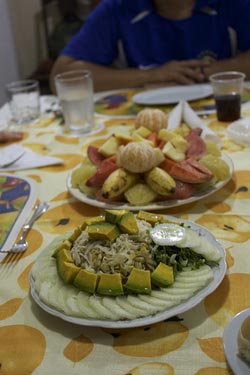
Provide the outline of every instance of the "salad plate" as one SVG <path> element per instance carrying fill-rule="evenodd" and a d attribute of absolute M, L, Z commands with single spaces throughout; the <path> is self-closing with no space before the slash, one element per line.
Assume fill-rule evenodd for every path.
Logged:
<path fill-rule="evenodd" d="M 204 236 L 207 241 L 211 243 L 218 252 L 220 257 L 219 263 L 211 267 L 212 277 L 208 283 L 189 298 L 185 299 L 180 303 L 154 314 L 149 314 L 140 318 L 115 320 L 107 318 L 100 319 L 90 318 L 82 318 L 75 309 L 75 304 L 79 295 L 75 287 L 67 284 L 63 284 L 56 271 L 56 267 L 46 262 L 51 259 L 51 255 L 62 239 L 63 238 L 56 239 L 57 243 L 52 243 L 44 249 L 34 264 L 29 276 L 30 288 L 31 295 L 39 307 L 50 314 L 69 322 L 85 326 L 90 326 L 112 328 L 127 328 L 143 326 L 159 322 L 185 312 L 191 309 L 202 301 L 218 287 L 222 281 L 226 272 L 227 267 L 226 263 L 225 250 L 221 243 L 216 240 L 212 233 L 203 227 L 191 221 L 179 219 L 175 217 L 164 215 L 165 219 L 170 220 L 184 224 L 196 232 L 200 236 Z M 54 288 L 58 283 L 59 293 L 62 297 L 58 298 L 57 303 L 48 303 L 43 295 L 47 296 L 50 290 L 49 277 Z M 38 266 L 38 274 L 39 272 L 39 261 L 43 271 L 48 275 L 43 275 L 45 282 L 45 288 L 37 289 L 34 275 L 37 274 L 37 267 L 34 273 L 33 268 Z M 70 309 L 71 313 L 66 313 L 58 307 L 58 301 L 68 301 L 68 298 L 71 298 Z M 90 295 L 90 298 L 96 299 L 97 303 L 105 303 L 104 299 L 114 298 L 116 297 L 110 297 Z M 83 302 L 88 306 L 88 299 Z M 134 298 L 139 298 L 136 294 Z"/>
<path fill-rule="evenodd" d="M 128 209 L 132 211 L 145 210 L 160 210 L 174 207 L 183 206 L 183 205 L 193 203 L 202 199 L 216 192 L 228 183 L 232 177 L 234 168 L 233 163 L 230 157 L 225 154 L 222 154 L 222 159 L 228 164 L 230 171 L 228 178 L 224 180 L 219 182 L 205 190 L 201 191 L 195 195 L 191 197 L 185 199 L 175 200 L 169 200 L 153 202 L 144 206 L 133 206 L 126 202 L 114 202 L 110 203 L 97 200 L 95 197 L 87 195 L 76 188 L 72 188 L 71 179 L 72 174 L 75 169 L 79 168 L 79 165 L 72 171 L 68 174 L 66 181 L 67 188 L 71 195 L 82 202 L 93 206 L 105 209 L 111 208 L 124 209 Z"/>
<path fill-rule="evenodd" d="M 248 363 L 238 356 L 237 351 L 238 351 L 237 344 L 237 339 L 238 333 L 243 322 L 250 314 L 250 310 L 249 308 L 240 312 L 233 317 L 226 327 L 223 335 L 223 339 L 224 351 L 228 362 L 235 375 L 245 375 L 250 373 L 250 365 Z"/>
<path fill-rule="evenodd" d="M 172 104 L 177 103 L 182 100 L 187 101 L 195 100 L 205 98 L 212 95 L 212 88 L 210 84 L 198 84 L 194 85 L 184 85 L 168 87 L 160 88 L 152 90 L 145 91 L 137 94 L 132 97 L 132 99 L 135 103 L 140 104 L 153 105 L 157 105 Z"/>

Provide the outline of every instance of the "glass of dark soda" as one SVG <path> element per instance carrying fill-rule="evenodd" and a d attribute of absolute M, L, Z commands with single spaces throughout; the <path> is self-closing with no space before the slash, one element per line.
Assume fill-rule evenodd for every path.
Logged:
<path fill-rule="evenodd" d="M 233 71 L 225 71 L 227 72 L 222 72 L 211 75 L 209 79 L 212 84 L 216 107 L 217 117 L 219 121 L 230 122 L 240 119 L 241 115 L 241 101 L 244 83 L 245 78 L 245 74 L 241 72 Z"/>

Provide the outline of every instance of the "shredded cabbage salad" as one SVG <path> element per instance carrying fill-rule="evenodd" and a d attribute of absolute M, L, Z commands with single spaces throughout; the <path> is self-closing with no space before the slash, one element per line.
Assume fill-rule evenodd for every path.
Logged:
<path fill-rule="evenodd" d="M 113 242 L 100 240 L 89 240 L 86 228 L 75 241 L 71 249 L 72 257 L 76 265 L 94 273 L 120 273 L 123 280 L 127 279 L 133 267 L 141 269 L 153 271 L 160 261 L 173 267 L 175 273 L 180 271 L 187 267 L 195 269 L 207 263 L 206 259 L 201 255 L 188 248 L 179 248 L 176 246 L 160 246 L 155 244 L 150 237 L 151 224 L 143 220 L 137 220 L 139 231 L 137 235 L 122 234 L 117 237 Z"/>

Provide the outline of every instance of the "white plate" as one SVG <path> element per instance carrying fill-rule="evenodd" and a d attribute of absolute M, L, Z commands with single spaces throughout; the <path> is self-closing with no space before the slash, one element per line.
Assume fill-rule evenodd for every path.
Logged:
<path fill-rule="evenodd" d="M 235 375 L 243 375 L 250 374 L 250 364 L 249 364 L 238 356 L 237 353 L 238 349 L 237 344 L 237 338 L 238 332 L 243 322 L 250 314 L 250 307 L 240 312 L 236 315 L 234 317 L 229 323 L 225 329 L 223 336 L 223 341 L 225 354 L 228 362 Z"/>
<path fill-rule="evenodd" d="M 81 201 L 85 203 L 93 206 L 107 209 L 111 208 L 124 209 L 128 209 L 132 211 L 145 210 L 159 210 L 174 207 L 180 206 L 198 201 L 212 194 L 220 189 L 225 185 L 226 185 L 231 178 L 233 174 L 233 162 L 226 154 L 222 154 L 222 158 L 228 165 L 230 169 L 230 173 L 227 179 L 219 182 L 213 186 L 208 189 L 197 194 L 189 198 L 180 200 L 170 200 L 155 202 L 142 206 L 133 206 L 128 203 L 116 202 L 109 203 L 103 202 L 97 200 L 93 197 L 87 195 L 83 193 L 78 189 L 72 187 L 71 180 L 71 176 L 74 170 L 69 173 L 67 177 L 66 183 L 68 191 L 76 198 Z M 78 165 L 75 169 L 80 167 Z"/>
<path fill-rule="evenodd" d="M 213 94 L 212 88 L 210 84 L 195 84 L 197 85 L 177 86 L 167 87 L 151 90 L 145 91 L 137 94 L 132 97 L 133 101 L 138 104 L 157 105 L 171 104 L 176 103 L 182 100 L 188 101 L 205 98 Z"/>
<path fill-rule="evenodd" d="M 104 327 L 109 328 L 127 328 L 143 326 L 159 322 L 165 320 L 178 314 L 184 313 L 185 311 L 189 310 L 201 302 L 204 298 L 210 294 L 219 286 L 223 279 L 227 268 L 225 251 L 223 247 L 207 229 L 191 221 L 179 219 L 175 217 L 164 215 L 166 219 L 172 220 L 184 223 L 190 226 L 194 230 L 205 236 L 209 242 L 211 242 L 219 251 L 221 258 L 218 266 L 212 267 L 214 279 L 211 282 L 193 296 L 180 304 L 159 313 L 145 317 L 132 320 L 105 320 L 81 318 L 65 314 L 66 313 L 61 312 L 55 308 L 48 305 L 41 300 L 34 287 L 34 281 L 31 274 L 29 278 L 31 295 L 37 304 L 45 311 L 66 321 L 80 325 Z"/>

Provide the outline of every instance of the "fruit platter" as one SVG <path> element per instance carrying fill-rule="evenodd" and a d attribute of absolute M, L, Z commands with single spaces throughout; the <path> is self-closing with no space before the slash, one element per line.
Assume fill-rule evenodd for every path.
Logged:
<path fill-rule="evenodd" d="M 169 216 L 150 213 L 142 210 L 137 213 L 127 210 L 106 209 L 103 215 L 83 218 L 82 223 L 72 232 L 59 236 L 45 248 L 32 267 L 29 277 L 32 297 L 41 308 L 49 313 L 67 321 L 83 325 L 119 328 L 140 326 L 157 322 L 186 311 L 198 304 L 220 284 L 226 272 L 225 252 L 223 247 L 208 230 L 192 222 Z"/>
<path fill-rule="evenodd" d="M 230 158 L 222 152 L 215 142 L 203 138 L 202 129 L 197 127 L 192 129 L 183 122 L 179 128 L 167 130 L 167 118 L 164 112 L 158 109 L 143 109 L 137 116 L 133 127 L 126 132 L 114 132 L 108 139 L 104 139 L 101 145 L 97 147 L 93 144 L 89 145 L 81 165 L 77 166 L 67 177 L 67 188 L 74 197 L 84 202 L 98 207 L 109 208 L 114 207 L 136 211 L 140 209 L 151 210 L 183 205 L 203 198 L 213 193 L 224 186 L 231 179 L 233 172 L 233 165 Z"/>

